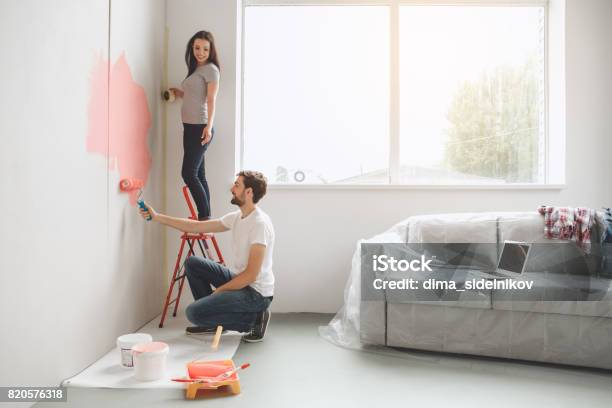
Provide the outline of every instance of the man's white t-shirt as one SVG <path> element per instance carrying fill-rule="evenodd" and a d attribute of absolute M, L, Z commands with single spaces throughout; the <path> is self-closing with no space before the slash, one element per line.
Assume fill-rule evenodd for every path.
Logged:
<path fill-rule="evenodd" d="M 261 270 L 256 279 L 250 286 L 259 292 L 263 297 L 273 296 L 274 290 L 274 276 L 272 270 L 272 258 L 274 243 L 274 229 L 269 216 L 258 207 L 247 216 L 243 218 L 240 210 L 226 214 L 220 220 L 223 225 L 230 230 L 232 234 L 233 254 L 233 263 L 228 265 L 231 272 L 236 275 L 244 271 L 247 267 L 250 249 L 253 244 L 261 244 L 267 247 L 262 265 Z"/>

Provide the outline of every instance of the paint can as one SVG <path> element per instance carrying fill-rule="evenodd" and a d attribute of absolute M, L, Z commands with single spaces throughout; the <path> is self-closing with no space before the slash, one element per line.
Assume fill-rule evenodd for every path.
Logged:
<path fill-rule="evenodd" d="M 153 341 L 152 335 L 145 333 L 129 333 L 121 336 L 117 338 L 117 347 L 119 348 L 121 360 L 121 366 L 127 368 L 131 368 L 134 366 L 133 359 L 133 353 L 132 349 L 135 345 L 143 343 L 148 343 Z"/>
<path fill-rule="evenodd" d="M 166 370 L 167 358 L 169 351 L 169 345 L 163 342 L 149 342 L 147 343 L 141 343 L 133 346 L 134 366 L 134 377 L 140 381 L 155 381 L 163 378 Z"/>

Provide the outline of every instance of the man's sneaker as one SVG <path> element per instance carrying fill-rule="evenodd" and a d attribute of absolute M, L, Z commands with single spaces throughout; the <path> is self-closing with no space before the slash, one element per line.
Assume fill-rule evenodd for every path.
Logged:
<path fill-rule="evenodd" d="M 217 328 L 203 327 L 195 326 L 191 326 L 186 328 L 186 334 L 190 335 L 197 334 L 212 334 L 216 333 Z M 227 331 L 223 330 L 223 333 Z"/>
<path fill-rule="evenodd" d="M 245 335 L 242 339 L 246 342 L 261 342 L 263 339 L 270 321 L 271 313 L 267 308 L 265 311 L 260 313 L 257 320 L 256 319 L 255 325 L 249 334 Z"/>

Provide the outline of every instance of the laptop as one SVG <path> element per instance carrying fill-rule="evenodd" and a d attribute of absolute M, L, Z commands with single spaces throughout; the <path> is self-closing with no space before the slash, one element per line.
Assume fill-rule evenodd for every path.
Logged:
<path fill-rule="evenodd" d="M 488 279 L 513 279 L 521 276 L 524 272 L 528 260 L 531 247 L 531 244 L 523 242 L 511 241 L 505 241 L 503 247 L 498 263 L 497 270 L 490 272 L 480 272 L 476 273 L 483 278 Z"/>

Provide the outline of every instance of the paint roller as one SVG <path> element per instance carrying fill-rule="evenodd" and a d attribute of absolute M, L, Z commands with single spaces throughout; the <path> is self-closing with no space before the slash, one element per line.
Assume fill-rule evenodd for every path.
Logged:
<path fill-rule="evenodd" d="M 141 190 L 144 185 L 143 181 L 139 179 L 133 178 L 125 178 L 127 179 L 122 179 L 120 182 L 120 190 L 124 192 L 128 192 L 133 191 L 139 189 Z"/>
<path fill-rule="evenodd" d="M 174 91 L 170 89 L 166 90 L 162 93 L 162 95 L 163 99 L 168 102 L 174 102 L 176 98 Z"/>
<path fill-rule="evenodd" d="M 142 180 L 134 178 L 127 178 L 120 181 L 120 190 L 124 192 L 130 192 L 138 190 L 137 201 L 138 206 L 144 211 L 148 211 L 148 210 L 144 203 L 142 199 L 144 182 Z M 149 214 L 146 220 L 149 221 L 153 218 L 152 217 L 149 212 Z"/>

